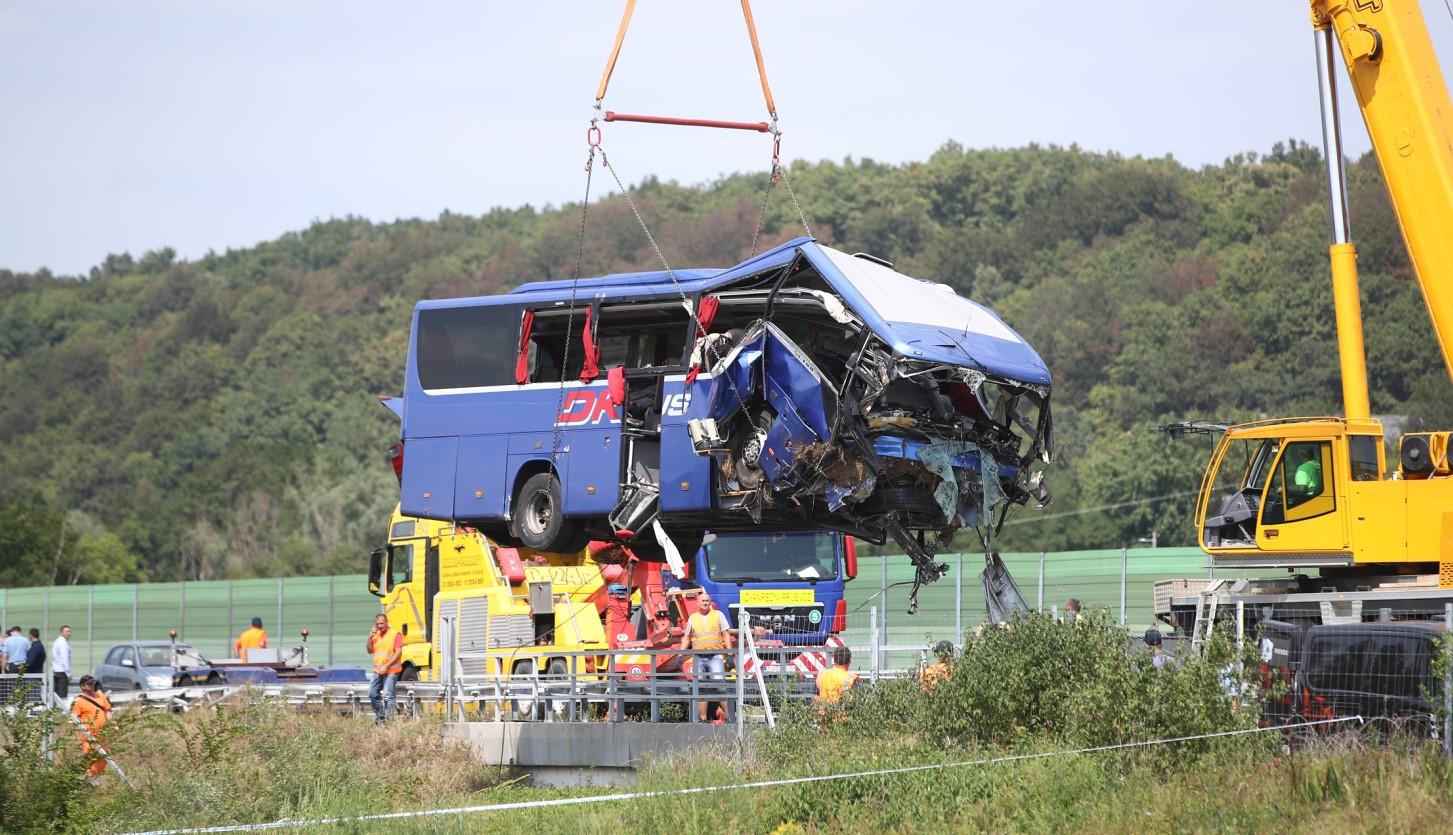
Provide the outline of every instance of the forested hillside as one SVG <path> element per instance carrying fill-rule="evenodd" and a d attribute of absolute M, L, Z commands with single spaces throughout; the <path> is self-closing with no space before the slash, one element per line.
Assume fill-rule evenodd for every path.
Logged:
<path fill-rule="evenodd" d="M 82 278 L 0 271 L 0 585 L 273 575 L 363 570 L 367 550 L 380 542 L 397 489 L 384 455 L 398 427 L 374 396 L 400 392 L 410 308 L 420 298 L 497 293 L 522 282 L 571 275 L 580 214 L 578 205 L 387 223 L 334 219 L 255 247 L 181 262 L 169 251 L 112 256 Z M 1054 374 L 1057 457 L 1048 474 L 1056 500 L 1045 512 L 1020 511 L 1004 532 L 1005 549 L 1115 547 L 1157 533 L 1161 544 L 1190 544 L 1190 505 L 1209 446 L 1204 440 L 1172 442 L 1153 428 L 1172 419 L 1338 413 L 1340 394 L 1326 245 L 1329 235 L 1319 154 L 1295 143 L 1194 171 L 1168 159 L 1129 159 L 1068 149 L 967 150 L 948 144 L 926 162 L 895 166 L 866 161 L 796 163 L 792 181 L 818 237 L 843 249 L 877 253 L 905 272 L 944 281 L 995 309 L 1038 348 Z M 1453 426 L 1453 399 L 1375 162 L 1369 156 L 1349 170 L 1355 239 L 1358 243 L 1374 412 Z M 765 175 L 738 175 L 698 188 L 646 180 L 636 198 L 673 266 L 726 266 L 743 259 L 750 244 Z M 586 275 L 658 266 L 625 201 L 614 196 L 591 208 L 583 268 Z M 768 210 L 765 239 L 775 243 L 801 231 L 780 190 Z"/>

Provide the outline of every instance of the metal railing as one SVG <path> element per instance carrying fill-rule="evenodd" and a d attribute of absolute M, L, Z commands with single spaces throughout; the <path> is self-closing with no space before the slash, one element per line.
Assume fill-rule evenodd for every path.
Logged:
<path fill-rule="evenodd" d="M 11 674 L 0 674 L 0 707 L 7 709 L 18 707 L 38 707 L 52 704 L 52 680 L 50 675 L 41 673 Z"/>

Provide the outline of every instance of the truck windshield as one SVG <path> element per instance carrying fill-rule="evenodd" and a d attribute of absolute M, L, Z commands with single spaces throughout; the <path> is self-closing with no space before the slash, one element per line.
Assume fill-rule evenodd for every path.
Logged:
<path fill-rule="evenodd" d="M 778 534 L 719 535 L 717 539 L 705 546 L 708 570 L 712 579 L 720 581 L 800 581 L 834 579 L 837 575 L 834 533 L 788 533 Z"/>

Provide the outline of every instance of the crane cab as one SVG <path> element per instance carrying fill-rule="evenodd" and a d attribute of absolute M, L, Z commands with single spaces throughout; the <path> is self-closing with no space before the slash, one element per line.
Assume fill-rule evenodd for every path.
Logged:
<path fill-rule="evenodd" d="M 1332 418 L 1299 418 L 1262 421 L 1226 427 L 1203 476 L 1196 509 L 1197 542 L 1218 568 L 1321 567 L 1384 566 L 1390 574 L 1439 573 L 1443 587 L 1453 587 L 1453 480 L 1447 466 L 1430 465 L 1428 453 L 1400 455 L 1409 460 L 1389 469 L 1379 421 Z M 1403 445 L 1421 450 L 1446 449 L 1446 442 L 1410 435 Z"/>

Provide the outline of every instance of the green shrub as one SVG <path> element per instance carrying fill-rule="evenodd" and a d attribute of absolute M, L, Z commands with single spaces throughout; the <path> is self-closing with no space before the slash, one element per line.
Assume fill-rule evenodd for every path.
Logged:
<path fill-rule="evenodd" d="M 90 817 L 85 798 L 93 789 L 84 779 L 88 761 L 80 756 L 73 729 L 65 715 L 55 710 L 33 715 L 20 706 L 6 705 L 0 713 L 0 833 L 32 833 L 82 831 L 90 826 Z"/>

